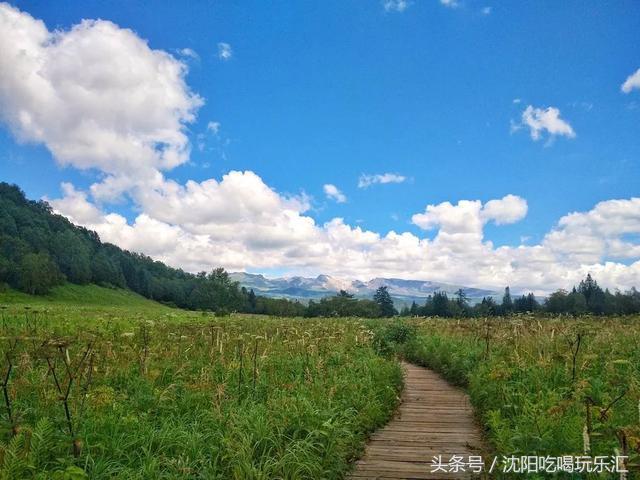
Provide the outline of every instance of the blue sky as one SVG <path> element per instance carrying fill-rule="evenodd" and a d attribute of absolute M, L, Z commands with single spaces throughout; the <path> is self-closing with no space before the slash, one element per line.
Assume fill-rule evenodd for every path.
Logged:
<path fill-rule="evenodd" d="M 151 49 L 165 51 L 187 66 L 186 87 L 204 100 L 192 122 L 182 122 L 191 150 L 188 160 L 161 173 L 179 185 L 220 178 L 231 170 L 252 171 L 282 197 L 308 195 L 305 214 L 319 226 L 339 216 L 345 224 L 385 236 L 391 230 L 433 240 L 440 229 L 423 230 L 412 218 L 428 206 L 468 199 L 486 202 L 510 194 L 526 199 L 527 211 L 514 222 L 488 221 L 483 227 L 483 239 L 497 246 L 539 245 L 569 212 L 589 212 L 600 202 L 637 197 L 640 174 L 640 88 L 622 92 L 621 84 L 640 67 L 640 8 L 636 2 L 506 2 L 461 0 L 448 5 L 437 0 L 388 1 L 267 2 L 161 2 L 151 8 L 141 2 L 11 2 L 14 8 L 44 22 L 49 30 L 66 32 L 83 19 L 103 19 L 135 32 Z M 71 183 L 83 193 L 105 176 L 101 166 L 82 170 L 76 162 L 62 169 L 49 143 L 29 138 L 26 144 L 18 142 L 10 120 L 0 133 L 0 178 L 20 185 L 30 197 L 62 198 L 61 182 Z M 539 140 L 533 139 L 531 126 L 523 123 L 523 113 L 529 105 L 541 112 L 552 106 L 574 135 L 554 134 L 542 127 Z M 117 200 L 92 202 L 104 212 L 122 214 L 131 225 L 145 208 L 142 202 L 126 194 Z M 360 174 L 400 174 L 406 181 L 358 188 Z M 573 270 L 613 259 L 622 265 L 633 265 L 637 257 L 613 258 L 610 251 L 601 251 L 598 259 L 572 260 Z M 275 265 L 247 264 L 246 269 L 272 271 L 321 271 L 321 267 L 300 266 L 294 262 Z M 323 185 L 334 184 L 347 198 L 341 204 L 325 196 Z M 228 59 L 219 56 L 221 44 L 230 46 Z M 624 226 L 617 239 L 638 233 Z M 216 133 L 206 127 L 211 121 L 219 124 Z M 159 251 L 161 258 L 171 261 L 171 254 Z M 365 275 L 370 271 L 354 269 L 354 274 Z M 636 281 L 636 270 L 626 276 Z"/>

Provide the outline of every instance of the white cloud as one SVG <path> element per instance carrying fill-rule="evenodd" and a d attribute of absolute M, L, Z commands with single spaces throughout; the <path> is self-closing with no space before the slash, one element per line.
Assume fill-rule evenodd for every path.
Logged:
<path fill-rule="evenodd" d="M 398 174 L 392 173 L 385 173 L 383 174 L 363 174 L 359 177 L 358 184 L 358 188 L 366 188 L 374 184 L 402 183 L 408 179 L 406 177 Z"/>
<path fill-rule="evenodd" d="M 596 262 L 603 258 L 611 258 L 622 259 L 638 257 L 640 246 L 626 240 L 626 236 L 640 234 L 640 198 L 632 198 L 627 200 L 611 200 L 600 202 L 591 210 L 587 212 L 575 212 L 562 217 L 555 228 L 544 237 L 543 244 L 557 254 L 580 261 L 591 262 Z"/>
<path fill-rule="evenodd" d="M 440 3 L 446 7 L 452 8 L 456 8 L 459 6 L 459 2 L 456 0 L 440 0 Z"/>
<path fill-rule="evenodd" d="M 382 3 L 383 7 L 386 12 L 402 12 L 406 10 L 410 6 L 411 2 L 407 0 L 383 0 Z"/>
<path fill-rule="evenodd" d="M 216 136 L 219 132 L 221 125 L 221 123 L 216 121 L 209 121 L 207 125 L 207 130 L 211 132 Z"/>
<path fill-rule="evenodd" d="M 491 200 L 486 203 L 482 210 L 482 218 L 487 221 L 492 220 L 498 225 L 509 224 L 517 222 L 523 219 L 527 215 L 528 207 L 526 200 L 518 196 L 510 194 L 498 200 Z"/>
<path fill-rule="evenodd" d="M 479 201 L 460 200 L 456 206 L 447 201 L 436 205 L 427 205 L 424 213 L 419 213 L 412 216 L 412 222 L 421 228 L 427 230 L 438 228 L 442 231 L 448 233 L 475 233 L 480 234 L 484 223 L 481 218 L 482 203 Z"/>
<path fill-rule="evenodd" d="M 514 98 L 512 101 L 512 103 L 516 104 L 520 104 L 521 103 L 521 99 L 519 98 Z"/>
<path fill-rule="evenodd" d="M 307 244 L 314 241 L 319 231 L 313 219 L 302 214 L 310 207 L 306 196 L 284 196 L 273 191 L 255 173 L 231 171 L 220 180 L 210 179 L 202 182 L 188 181 L 184 186 L 172 181 L 165 181 L 160 188 L 136 189 L 132 195 L 142 213 L 130 225 L 122 215 L 105 213 L 89 201 L 85 192 L 78 191 L 68 184 L 63 186 L 63 198 L 50 201 L 52 206 L 75 222 L 96 230 L 103 239 L 134 251 L 143 251 L 173 265 L 177 265 L 192 271 L 212 268 L 218 264 L 237 269 L 253 263 L 262 263 L 274 267 L 286 258 L 295 257 L 295 252 L 302 252 Z M 265 252 L 273 252 L 272 262 L 265 259 Z"/>
<path fill-rule="evenodd" d="M 151 189 L 136 199 L 142 213 L 130 224 L 121 215 L 105 213 L 89 202 L 87 195 L 66 184 L 63 198 L 51 202 L 54 208 L 79 223 L 96 230 L 103 239 L 135 251 L 142 251 L 170 264 L 194 271 L 222 266 L 232 270 L 245 269 L 261 270 L 276 268 L 295 274 L 328 274 L 360 278 L 392 276 L 499 288 L 507 284 L 543 292 L 572 285 L 588 272 L 594 273 L 603 285 L 624 288 L 640 284 L 640 244 L 632 238 L 640 232 L 640 199 L 614 200 L 599 203 L 590 211 L 574 213 L 563 217 L 540 244 L 496 247 L 484 238 L 484 226 L 489 222 L 504 224 L 516 222 L 526 216 L 527 202 L 518 196 L 510 195 L 483 203 L 477 200 L 462 200 L 455 204 L 448 202 L 426 206 L 424 212 L 413 216 L 412 221 L 423 229 L 436 229 L 434 239 L 422 238 L 409 232 L 390 231 L 385 235 L 348 225 L 339 217 L 319 226 L 307 213 L 310 206 L 306 197 L 288 197 L 273 191 L 254 172 L 230 172 L 219 181 L 189 182 L 184 186 L 167 180 L 161 189 Z"/>
<path fill-rule="evenodd" d="M 129 187 L 131 178 L 148 181 L 157 180 L 159 171 L 173 168 L 187 161 L 189 156 L 189 143 L 184 130 L 186 124 L 194 120 L 196 111 L 203 102 L 201 98 L 191 92 L 185 82 L 186 66 L 164 51 L 153 50 L 133 32 L 106 21 L 85 20 L 68 31 L 49 31 L 43 22 L 6 4 L 0 4 L 0 91 L 0 117 L 8 126 L 19 141 L 45 144 L 59 163 L 83 169 L 97 169 L 107 175 L 102 188 L 95 186 L 95 194 L 115 195 Z"/>
<path fill-rule="evenodd" d="M 78 191 L 71 183 L 65 182 L 60 185 L 63 193 L 63 198 L 51 201 L 49 202 L 75 222 L 81 225 L 95 225 L 101 222 L 104 213 L 87 199 L 87 192 Z"/>
<path fill-rule="evenodd" d="M 636 72 L 630 75 L 621 86 L 621 91 L 625 93 L 630 93 L 634 89 L 640 89 L 640 67 Z"/>
<path fill-rule="evenodd" d="M 326 184 L 323 186 L 323 190 L 327 198 L 331 199 L 339 203 L 345 203 L 347 199 L 345 195 L 333 184 Z"/>
<path fill-rule="evenodd" d="M 574 131 L 570 124 L 564 120 L 560 118 L 560 110 L 554 107 L 542 108 L 534 108 L 531 104 L 522 112 L 522 125 L 530 129 L 531 138 L 536 141 L 540 139 L 544 131 L 552 137 L 557 136 L 565 136 L 572 139 L 576 136 Z"/>
<path fill-rule="evenodd" d="M 200 58 L 198 54 L 193 49 L 189 48 L 183 48 L 178 50 L 178 52 L 181 56 L 191 58 L 195 60 L 197 60 Z"/>
<path fill-rule="evenodd" d="M 319 225 L 310 214 L 307 195 L 285 195 L 272 189 L 256 173 L 232 171 L 222 177 L 182 183 L 166 178 L 165 173 L 188 160 L 190 146 L 184 131 L 203 101 L 185 85 L 186 66 L 165 52 L 153 50 L 134 33 L 108 22 L 87 20 L 67 31 L 49 32 L 43 23 L 5 4 L 0 5 L 0 115 L 19 140 L 44 144 L 61 164 L 80 169 L 94 169 L 104 177 L 85 192 L 68 183 L 62 184 L 62 198 L 51 200 L 52 207 L 75 222 L 97 231 L 103 240 L 140 252 L 193 272 L 220 266 L 233 270 L 245 269 L 262 270 L 275 268 L 292 273 L 307 274 L 322 273 L 360 278 L 392 276 L 499 288 L 507 284 L 545 291 L 574 284 L 590 270 L 603 285 L 625 288 L 640 284 L 640 198 L 601 201 L 593 209 L 564 216 L 537 245 L 495 246 L 483 236 L 488 221 L 499 225 L 517 222 L 527 214 L 527 201 L 514 195 L 488 201 L 466 200 L 429 205 L 411 218 L 417 226 L 435 231 L 433 238 L 406 232 L 378 233 L 348 224 L 338 217 Z M 531 112 L 537 133 L 568 134 L 558 116 Z M 108 210 L 112 198 L 125 192 L 132 210 L 140 212 L 132 221 Z M 406 178 L 397 174 L 365 175 L 359 183 L 363 188 L 376 183 L 403 182 Z"/>
<path fill-rule="evenodd" d="M 481 11 L 483 15 L 490 15 L 492 11 L 492 7 L 490 6 L 484 6 Z"/>
<path fill-rule="evenodd" d="M 224 61 L 227 61 L 231 59 L 233 55 L 233 52 L 231 47 L 230 44 L 224 42 L 220 42 L 217 44 L 218 52 L 218 58 L 219 58 Z"/>
<path fill-rule="evenodd" d="M 510 194 L 501 199 L 491 200 L 484 205 L 478 200 L 461 200 L 456 205 L 446 202 L 435 205 L 427 205 L 425 212 L 413 215 L 412 222 L 421 228 L 427 230 L 437 229 L 438 232 L 433 242 L 434 249 L 443 252 L 445 256 L 439 259 L 467 256 L 470 261 L 475 257 L 485 263 L 489 258 L 480 258 L 491 254 L 491 243 L 483 243 L 483 226 L 490 221 L 500 224 L 514 223 L 525 217 L 527 210 L 527 202 L 520 197 Z"/>

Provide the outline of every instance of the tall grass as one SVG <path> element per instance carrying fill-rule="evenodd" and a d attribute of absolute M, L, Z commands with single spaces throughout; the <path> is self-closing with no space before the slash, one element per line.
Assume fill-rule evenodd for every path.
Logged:
<path fill-rule="evenodd" d="M 417 331 L 417 335 L 397 349 L 410 361 L 436 370 L 452 382 L 467 388 L 473 403 L 497 452 L 506 455 L 583 455 L 615 455 L 615 451 L 629 455 L 631 466 L 639 463 L 640 441 L 640 323 L 638 318 L 601 319 L 585 317 L 581 319 L 516 317 L 502 320 L 458 320 L 418 319 L 408 321 Z"/>
<path fill-rule="evenodd" d="M 402 378 L 397 362 L 378 356 L 372 345 L 372 332 L 358 320 L 271 319 L 254 317 L 214 318 L 208 315 L 177 311 L 98 309 L 88 310 L 52 307 L 46 311 L 13 307 L 3 312 L 0 352 L 6 380 L 8 402 L 1 410 L 0 474 L 8 478 L 86 478 L 160 479 L 164 478 L 241 479 L 296 479 L 341 478 L 362 449 L 367 434 L 386 421 L 396 405 Z"/>

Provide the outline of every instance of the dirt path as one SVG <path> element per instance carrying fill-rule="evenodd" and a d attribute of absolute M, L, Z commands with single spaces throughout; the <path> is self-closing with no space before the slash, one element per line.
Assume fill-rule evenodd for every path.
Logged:
<path fill-rule="evenodd" d="M 402 402 L 396 415 L 385 427 L 375 433 L 368 444 L 364 456 L 358 461 L 350 479 L 440 479 L 477 478 L 469 471 L 469 456 L 481 456 L 483 447 L 481 432 L 474 420 L 472 408 L 465 392 L 451 385 L 433 371 L 410 364 L 404 364 L 406 375 Z M 451 472 L 450 459 L 455 455 L 463 457 L 466 464 L 465 472 Z M 441 456 L 446 472 L 436 471 L 432 461 L 434 456 Z"/>

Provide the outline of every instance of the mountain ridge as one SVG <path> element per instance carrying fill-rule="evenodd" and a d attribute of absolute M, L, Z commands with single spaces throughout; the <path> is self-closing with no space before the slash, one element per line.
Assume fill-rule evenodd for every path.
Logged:
<path fill-rule="evenodd" d="M 263 275 L 243 272 L 232 272 L 228 275 L 246 289 L 253 289 L 256 294 L 277 298 L 286 298 L 304 301 L 315 300 L 336 294 L 341 290 L 345 290 L 358 298 L 371 298 L 378 287 L 387 286 L 392 297 L 396 300 L 403 303 L 410 303 L 414 301 L 421 304 L 430 295 L 437 291 L 445 292 L 451 297 L 461 288 L 473 304 L 487 296 L 498 297 L 501 293 L 492 290 L 425 280 L 409 280 L 398 278 L 375 277 L 367 281 L 346 279 L 323 274 L 313 277 L 298 276 L 270 278 Z"/>

